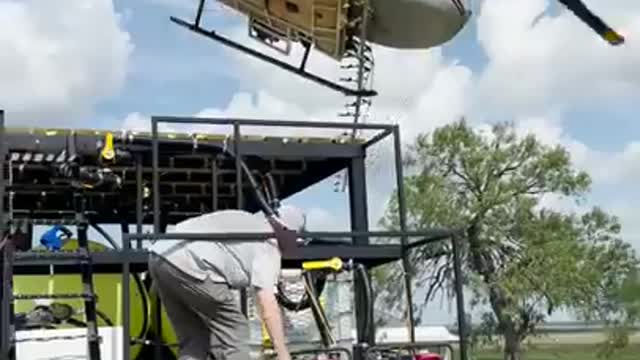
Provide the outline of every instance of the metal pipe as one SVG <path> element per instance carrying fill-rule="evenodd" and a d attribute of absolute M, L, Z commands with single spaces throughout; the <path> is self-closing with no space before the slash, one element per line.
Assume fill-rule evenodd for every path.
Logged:
<path fill-rule="evenodd" d="M 393 132 L 391 129 L 385 129 L 385 130 L 377 134 L 373 137 L 370 139 L 363 145 L 364 149 L 368 149 L 368 148 L 384 139 L 388 136 Z"/>
<path fill-rule="evenodd" d="M 199 27 L 203 11 L 205 0 L 200 0 L 196 15 L 195 22 L 196 27 Z"/>
<path fill-rule="evenodd" d="M 10 294 L 10 284 L 6 274 L 7 270 L 8 261 L 6 244 L 0 251 L 2 252 L 2 289 L 0 321 L 0 358 L 8 358 L 10 342 L 10 328 L 8 322 L 10 314 L 9 304 Z M 1 241 L 7 241 L 5 237 L 5 231 L 6 221 L 4 207 L 5 183 L 4 171 L 5 157 L 5 143 L 4 134 L 5 136 L 4 110 L 0 109 L 0 237 Z"/>
<path fill-rule="evenodd" d="M 406 247 L 407 250 L 411 250 L 422 246 L 447 239 L 452 237 L 454 232 L 449 230 L 442 230 L 442 233 L 438 235 L 431 238 L 427 238 L 423 239 L 413 242 L 409 243 Z"/>
<path fill-rule="evenodd" d="M 397 342 L 385 343 L 380 345 L 376 345 L 371 347 L 367 350 L 368 354 L 374 354 L 377 352 L 398 350 L 413 351 L 422 349 L 427 348 L 444 347 L 448 349 L 451 355 L 455 353 L 454 349 L 451 343 L 446 342 L 430 341 L 418 341 L 420 342 L 408 343 Z"/>
<path fill-rule="evenodd" d="M 234 128 L 234 146 L 235 161 L 236 179 L 236 188 L 237 202 L 236 207 L 240 210 L 244 209 L 243 188 L 242 165 L 242 155 L 240 152 L 240 145 L 239 143 L 241 139 L 240 134 L 240 128 L 239 123 L 235 122 L 233 126 Z"/>
<path fill-rule="evenodd" d="M 236 232 L 214 233 L 206 233 L 164 233 L 154 234 L 150 233 L 138 234 L 124 234 L 125 238 L 132 239 L 163 240 L 170 240 L 181 239 L 185 240 L 238 241 L 245 241 L 249 240 L 260 241 L 266 239 L 275 237 L 275 233 L 271 232 Z M 361 237 L 390 238 L 406 236 L 407 237 L 429 237 L 432 233 L 428 230 L 420 231 L 349 231 L 327 232 L 298 232 L 300 238 L 346 238 Z M 441 239 L 433 241 L 443 241 Z"/>
<path fill-rule="evenodd" d="M 143 172 L 142 155 L 137 153 L 136 158 L 136 180 L 137 184 L 136 201 L 136 233 L 143 233 L 143 199 L 144 195 L 143 176 Z M 142 250 L 142 239 L 137 239 L 137 248 Z"/>
<path fill-rule="evenodd" d="M 5 139 L 5 124 L 4 111 L 0 109 L 0 239 L 6 242 L 2 250 L 2 300 L 0 316 L 1 320 L 0 336 L 1 338 L 0 344 L 1 350 L 0 357 L 3 359 L 15 359 L 15 347 L 11 339 L 12 336 L 11 331 L 13 308 L 13 285 L 12 287 L 13 277 L 14 245 L 10 238 L 6 238 L 7 230 L 7 220 L 4 207 L 5 183 L 5 177 L 4 168 L 6 156 Z M 9 172 L 13 171 L 10 167 Z"/>
<path fill-rule="evenodd" d="M 217 211 L 218 209 L 218 173 L 219 171 L 217 163 L 217 157 L 215 155 L 212 157 L 211 172 L 212 180 L 211 178 L 212 192 L 212 211 Z"/>
<path fill-rule="evenodd" d="M 305 49 L 301 63 L 299 67 L 300 72 L 301 71 L 304 71 L 305 69 L 309 54 L 310 54 L 311 46 L 311 44 L 306 42 L 304 42 L 303 45 Z"/>
<path fill-rule="evenodd" d="M 163 116 L 153 116 L 151 120 L 156 119 L 157 122 L 170 123 L 175 123 L 227 125 L 232 125 L 237 124 L 241 126 L 264 126 L 279 127 L 324 128 L 347 129 L 378 130 L 393 130 L 397 125 L 384 124 L 364 123 L 340 122 L 314 121 L 313 122 L 296 120 L 251 119 L 233 118 L 219 118 L 197 117 Z"/>
<path fill-rule="evenodd" d="M 130 346 L 131 342 L 130 329 L 131 326 L 130 321 L 131 316 L 130 291 L 130 265 L 128 256 L 131 245 L 130 241 L 123 239 L 122 244 L 123 259 L 122 268 L 122 300 L 121 298 L 123 309 L 122 318 L 123 330 L 122 328 L 123 338 L 123 360 L 130 360 L 131 355 L 130 352 Z M 122 228 L 122 233 L 124 234 L 128 233 L 128 226 L 127 229 Z"/>
<path fill-rule="evenodd" d="M 154 233 L 160 233 L 160 204 L 159 181 L 159 175 L 158 170 L 159 164 L 159 160 L 158 127 L 158 118 L 152 116 L 151 120 L 152 124 L 152 173 L 153 203 Z"/>
<path fill-rule="evenodd" d="M 167 172 L 180 173 L 205 174 L 209 174 L 211 170 L 203 167 L 180 167 L 176 168 L 164 167 L 159 167 L 158 170 L 161 173 Z M 274 175 L 295 175 L 304 170 L 306 170 L 301 166 L 295 169 L 275 169 L 270 172 Z M 129 171 L 131 167 L 125 166 L 110 166 L 110 169 L 115 172 Z M 218 175 L 224 175 L 235 174 L 235 170 L 231 169 L 217 169 Z M 47 166 L 41 166 L 33 164 L 35 165 L 30 165 L 30 168 L 36 170 L 45 170 Z M 152 167 L 142 167 L 142 172 L 153 172 Z M 37 189 L 39 188 L 37 184 L 31 185 L 30 183 L 29 189 Z M 132 180 L 125 180 L 122 182 L 126 184 L 135 182 Z M 59 185 L 58 188 L 63 189 L 67 185 Z M 16 188 L 24 190 L 25 186 Z M 159 141 L 159 145 L 163 145 L 163 141 Z M 198 182 L 190 181 L 186 183 L 196 183 Z M 51 187 L 56 185 L 47 185 Z"/>
<path fill-rule="evenodd" d="M 237 121 L 233 123 L 234 135 L 234 148 L 236 177 L 236 193 L 237 209 L 241 210 L 244 209 L 243 188 L 242 165 L 242 155 L 240 152 L 240 140 L 241 142 L 240 125 Z M 246 316 L 248 315 L 248 297 L 245 289 L 240 289 L 240 305 L 242 313 Z"/>
<path fill-rule="evenodd" d="M 406 218 L 406 206 L 404 188 L 404 181 L 401 150 L 402 151 L 399 127 L 396 125 L 393 130 L 396 175 L 397 185 L 397 195 L 400 229 L 402 233 L 400 237 L 402 246 L 402 252 L 401 256 L 403 269 L 407 303 L 407 310 L 409 321 L 409 327 L 410 341 L 415 343 L 415 320 L 413 308 L 413 301 L 411 271 L 408 258 L 408 237 L 406 234 L 407 229 Z"/>
<path fill-rule="evenodd" d="M 4 203 L 5 187 L 4 168 L 6 155 L 5 152 L 5 123 L 4 110 L 0 109 L 0 217 L 0 231 L 3 233 L 5 229 L 5 218 Z M 11 171 L 11 169 L 8 170 Z"/>
<path fill-rule="evenodd" d="M 2 276 L 3 280 L 2 315 L 2 354 L 0 354 L 2 359 L 13 360 L 15 359 L 15 344 L 11 341 L 14 334 L 12 330 L 13 316 L 13 303 L 12 299 L 13 295 L 13 269 L 14 245 L 12 241 L 8 238 L 4 238 L 4 232 L 3 237 L 6 242 L 2 251 L 3 263 Z"/>
<path fill-rule="evenodd" d="M 100 346 L 98 337 L 97 310 L 96 298 L 84 298 L 84 308 L 87 328 L 88 346 L 88 355 L 91 360 L 101 360 Z M 72 195 L 76 210 L 77 230 L 77 237 L 78 249 L 88 255 L 91 253 L 88 240 L 88 224 L 85 213 L 86 209 L 86 200 L 81 192 L 75 190 Z M 83 292 L 86 294 L 91 294 L 95 295 L 95 286 L 93 276 L 93 266 L 89 255 L 89 259 L 80 263 L 81 275 L 83 286 Z"/>
<path fill-rule="evenodd" d="M 462 269 L 459 244 L 460 237 L 457 233 L 453 235 L 452 242 L 452 247 L 454 258 L 454 272 L 455 278 L 456 298 L 458 318 L 459 345 L 460 357 L 461 360 L 467 360 L 467 333 L 466 318 L 464 300 L 462 277 Z"/>
<path fill-rule="evenodd" d="M 159 163 L 158 126 L 159 119 L 155 117 L 151 117 L 152 127 L 152 167 L 153 209 L 154 229 L 153 233 L 159 235 L 161 232 L 160 204 L 159 181 L 159 175 L 158 171 Z M 161 302 L 158 294 L 155 294 L 157 304 L 155 314 L 156 325 L 154 343 L 154 354 L 157 359 L 162 358 L 161 331 L 162 331 Z M 126 239 L 128 234 L 124 234 L 123 239 Z"/>
<path fill-rule="evenodd" d="M 348 169 L 348 174 L 350 221 L 352 231 L 365 231 L 369 229 L 368 220 L 368 208 L 366 188 L 366 170 L 364 156 L 351 159 Z M 353 278 L 355 310 L 356 330 L 357 341 L 354 355 L 354 359 L 363 360 L 362 353 L 363 349 L 375 343 L 375 336 L 372 325 L 368 320 L 369 314 L 367 304 L 370 300 L 367 295 L 367 279 L 358 275 L 370 276 L 366 271 L 354 273 Z M 365 236 L 354 236 L 351 242 L 355 245 L 370 245 L 369 238 Z"/>
<path fill-rule="evenodd" d="M 160 297 L 157 291 L 154 296 L 156 301 L 156 305 L 154 315 L 154 322 L 156 326 L 154 333 L 154 341 L 153 345 L 154 351 L 154 359 L 163 359 L 163 348 L 164 344 L 162 342 L 162 305 Z"/>

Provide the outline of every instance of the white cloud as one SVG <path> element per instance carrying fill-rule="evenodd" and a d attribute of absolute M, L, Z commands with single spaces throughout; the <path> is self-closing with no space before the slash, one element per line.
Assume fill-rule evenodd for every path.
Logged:
<path fill-rule="evenodd" d="M 193 21 L 199 5 L 200 0 L 142 0 L 141 2 L 148 6 L 160 8 L 164 11 L 168 10 L 171 16 L 177 16 L 189 21 Z M 205 2 L 203 9 L 203 18 L 221 17 L 238 16 L 237 12 L 224 5 L 219 0 L 209 0 Z"/>
<path fill-rule="evenodd" d="M 259 91 L 255 94 L 243 92 L 234 94 L 228 104 L 223 108 L 207 108 L 190 115 L 197 118 L 225 118 L 248 119 L 285 120 L 324 121 L 329 110 L 320 110 L 316 113 L 310 113 L 298 106 L 284 101 L 264 91 Z M 322 136 L 335 137 L 342 136 L 343 130 L 312 128 L 300 128 L 265 126 L 242 126 L 240 132 L 244 135 L 293 136 Z M 159 131 L 165 131 L 184 132 L 188 133 L 197 132 L 224 134 L 233 134 L 233 129 L 231 125 L 204 125 L 159 123 Z M 151 123 L 148 115 L 135 112 L 127 115 L 123 121 L 122 129 L 140 131 L 149 131 Z"/>
<path fill-rule="evenodd" d="M 307 231 L 344 231 L 349 228 L 349 222 L 348 217 L 340 216 L 324 208 L 313 207 L 306 210 L 307 224 Z"/>
<path fill-rule="evenodd" d="M 590 174 L 594 182 L 600 186 L 613 186 L 633 182 L 640 177 L 640 140 L 628 143 L 621 152 L 611 152 L 599 151 L 591 148 L 586 144 L 575 139 L 563 129 L 561 120 L 553 117 L 528 117 L 519 119 L 518 126 L 522 133 L 533 133 L 544 143 L 551 145 L 561 144 L 570 152 L 573 162 L 576 167 L 586 171 Z"/>
<path fill-rule="evenodd" d="M 622 238 L 632 244 L 637 254 L 640 255 L 640 215 L 633 203 L 624 202 L 623 204 L 615 204 L 607 209 L 613 214 L 619 217 L 622 227 Z"/>
<path fill-rule="evenodd" d="M 439 50 L 400 52 L 376 47 L 376 83 L 380 83 L 381 94 L 375 98 L 369 122 L 391 122 L 400 124 L 401 136 L 405 144 L 413 140 L 414 136 L 421 132 L 428 131 L 454 120 L 465 114 L 472 85 L 472 73 L 468 68 L 447 61 Z M 221 108 L 204 109 L 193 115 L 200 117 L 226 117 L 317 121 L 350 121 L 338 119 L 337 114 L 343 111 L 342 104 L 348 100 L 325 89 L 302 80 L 296 81 L 293 76 L 269 65 L 259 63 L 239 55 L 235 66 L 248 67 L 238 75 L 245 84 L 253 84 L 257 89 L 254 95 L 244 92 L 236 93 L 227 105 Z M 373 147 L 367 162 L 370 226 L 375 228 L 384 211 L 390 192 L 395 186 L 392 146 L 393 142 L 389 139 Z M 273 128 L 244 128 L 242 133 L 283 135 L 340 136 L 344 130 Z M 231 127 L 193 126 L 171 126 L 161 127 L 165 130 L 180 131 L 201 131 L 231 134 Z M 124 121 L 124 128 L 143 130 L 149 128 L 149 118 L 133 112 Z M 330 72 L 339 65 L 333 62 L 327 62 L 322 66 L 316 67 L 316 71 Z M 372 136 L 369 132 L 363 136 Z"/>
<path fill-rule="evenodd" d="M 607 99 L 638 96 L 627 90 L 640 87 L 639 73 L 634 68 L 640 61 L 640 49 L 633 39 L 639 35 L 640 3 L 633 1 L 608 2 L 592 0 L 587 3 L 612 24 L 620 24 L 629 39 L 628 45 L 617 49 L 607 46 L 582 23 L 565 13 L 558 17 L 544 16 L 532 27 L 531 23 L 548 6 L 545 0 L 492 0 L 483 2 L 479 20 L 479 40 L 486 52 L 488 65 L 482 72 L 474 74 L 470 69 L 444 57 L 440 49 L 407 52 L 375 47 L 376 68 L 374 86 L 381 94 L 375 99 L 370 122 L 399 122 L 404 143 L 412 142 L 414 136 L 457 119 L 464 114 L 480 128 L 486 128 L 493 112 L 516 121 L 521 132 L 532 131 L 547 144 L 564 144 L 569 150 L 576 166 L 589 171 L 600 189 L 636 180 L 640 175 L 640 144 L 631 142 L 620 152 L 604 152 L 595 150 L 566 131 L 564 121 L 565 109 L 604 99 L 602 106 L 607 107 Z M 197 116 L 222 116 L 308 120 L 334 120 L 346 99 L 338 94 L 244 55 L 233 52 L 226 52 L 234 60 L 235 74 L 245 92 L 236 93 L 226 106 L 201 110 Z M 369 160 L 367 177 L 369 196 L 370 227 L 375 228 L 395 185 L 391 143 L 387 141 L 376 149 L 375 159 Z M 624 235 L 640 252 L 640 222 L 632 205 L 622 193 L 617 199 L 606 199 L 604 208 L 621 217 Z M 310 230 L 343 230 L 348 226 L 347 217 L 342 211 L 314 206 L 307 209 Z M 337 63 L 317 54 L 308 64 L 313 71 L 333 79 L 339 76 L 340 71 Z M 567 210 L 581 211 L 581 206 L 554 196 L 544 199 L 545 205 Z M 130 114 L 125 124 L 148 124 L 148 119 L 139 114 Z M 430 319 L 444 322 L 451 318 L 439 310 L 427 315 Z M 233 38 L 246 39 L 244 28 L 236 28 Z"/>
<path fill-rule="evenodd" d="M 591 206 L 597 205 L 602 207 L 611 214 L 618 217 L 622 225 L 622 238 L 632 244 L 640 254 L 640 220 L 634 199 L 640 196 L 635 185 L 640 177 L 640 141 L 629 142 L 621 152 L 606 152 L 594 150 L 586 144 L 575 139 L 561 128 L 561 121 L 556 118 L 531 117 L 531 118 L 522 119 L 518 122 L 520 134 L 532 133 L 545 144 L 550 145 L 562 144 L 570 153 L 575 166 L 580 169 L 587 171 L 592 177 L 594 188 L 615 195 L 601 201 L 595 201 L 591 199 L 586 203 L 578 204 L 574 201 L 557 195 L 546 195 L 542 201 L 542 206 L 549 207 L 562 211 L 581 213 L 589 210 Z"/>
<path fill-rule="evenodd" d="M 63 3 L 31 0 L 27 1 L 0 1 L 0 21 L 3 25 L 0 35 L 0 79 L 0 102 L 7 112 L 8 122 L 27 121 L 41 125 L 50 125 L 54 121 L 88 111 L 98 102 L 118 93 L 125 81 L 129 56 L 133 48 L 129 35 L 121 28 L 111 0 L 68 0 Z"/>
<path fill-rule="evenodd" d="M 551 144 L 561 143 L 570 150 L 575 165 L 590 172 L 599 186 L 622 183 L 640 175 L 640 145 L 630 142 L 624 151 L 607 153 L 594 150 L 565 131 L 563 122 L 566 109 L 596 100 L 638 96 L 627 90 L 640 88 L 640 72 L 635 70 L 640 62 L 640 49 L 634 39 L 640 32 L 640 3 L 633 1 L 619 1 L 614 4 L 601 0 L 587 1 L 590 7 L 627 35 L 628 44 L 617 49 L 607 45 L 580 21 L 563 9 L 559 16 L 541 15 L 549 6 L 549 0 L 492 0 L 482 2 L 478 18 L 478 39 L 487 56 L 488 64 L 484 70 L 475 74 L 468 68 L 445 57 L 440 48 L 418 51 L 400 51 L 374 46 L 376 65 L 373 86 L 381 93 L 374 101 L 369 122 L 399 122 L 404 144 L 411 142 L 417 134 L 451 122 L 464 115 L 481 127 L 492 121 L 491 113 L 497 113 L 516 121 L 521 131 L 533 131 L 545 142 Z M 347 100 L 342 95 L 237 52 L 228 51 L 236 77 L 242 88 L 255 93 L 242 92 L 235 95 L 226 107 L 203 109 L 196 116 L 222 116 L 308 120 L 337 120 L 337 114 Z M 368 177 L 371 225 L 381 216 L 395 181 L 393 175 L 391 145 L 389 140 L 377 151 L 375 159 L 369 161 Z M 339 64 L 321 54 L 313 53 L 307 67 L 312 71 L 335 81 L 341 74 Z M 291 63 L 302 54 L 296 49 L 291 57 L 285 58 L 247 38 L 243 23 L 227 32 L 229 36 Z M 140 115 L 132 114 L 126 122 L 130 125 L 141 121 Z M 569 206 L 559 199 L 547 199 L 552 206 Z"/>
<path fill-rule="evenodd" d="M 433 88 L 435 83 L 447 80 L 449 76 L 459 76 L 448 86 L 459 87 L 466 87 L 466 82 L 471 80 L 470 71 L 465 67 L 457 65 L 444 57 L 441 48 L 434 48 L 426 50 L 399 50 L 373 45 L 373 51 L 375 64 L 372 87 L 380 93 L 374 99 L 375 110 L 372 121 L 382 122 L 410 111 L 424 102 L 425 90 Z M 331 115 L 332 119 L 338 119 L 338 113 L 343 111 L 343 105 L 353 100 L 339 93 L 286 71 L 236 51 L 230 50 L 224 53 L 230 57 L 229 63 L 234 71 L 234 75 L 244 89 L 259 89 L 287 102 L 302 108 L 311 113 L 324 110 L 328 108 L 337 109 Z M 341 69 L 340 63 L 319 52 L 311 52 L 305 69 L 331 81 L 354 88 L 354 84 L 341 82 L 340 78 L 355 77 L 355 69 Z M 286 56 L 247 37 L 246 23 L 241 21 L 237 26 L 225 31 L 227 36 L 248 46 L 290 64 L 297 66 L 302 56 L 302 49 L 294 44 L 290 55 Z M 458 74 L 443 74 L 444 70 L 450 70 Z M 346 60 L 341 64 L 354 62 Z"/>
<path fill-rule="evenodd" d="M 473 77 L 467 68 L 456 65 L 443 56 L 440 48 L 406 51 L 374 46 L 375 70 L 373 86 L 381 94 L 373 100 L 376 107 L 372 121 L 387 121 L 390 115 L 406 114 L 422 98 L 427 98 L 432 106 L 422 110 L 429 111 L 429 124 L 451 115 L 439 112 L 443 108 L 448 112 L 475 110 L 478 115 L 496 113 L 511 117 L 514 113 L 538 113 L 540 108 L 559 110 L 588 101 L 605 101 L 634 96 L 640 86 L 640 77 L 636 64 L 640 62 L 640 49 L 634 39 L 640 32 L 640 3 L 628 0 L 614 4 L 600 0 L 587 1 L 588 5 L 627 35 L 629 39 L 625 46 L 616 48 L 609 46 L 571 13 L 563 9 L 560 16 L 541 15 L 554 0 L 492 0 L 481 2 L 477 18 L 478 40 L 489 60 L 486 69 Z M 270 65 L 235 51 L 228 50 L 235 76 L 245 89 L 261 89 L 287 102 L 298 105 L 310 112 L 329 107 L 339 107 L 346 101 L 342 95 Z M 286 57 L 248 38 L 245 21 L 241 20 L 238 24 L 226 32 L 229 37 L 296 66 L 303 50 L 296 46 L 290 56 Z M 312 52 L 306 69 L 332 80 L 336 80 L 345 74 L 337 63 L 323 54 Z M 444 98 L 443 93 L 427 93 L 433 82 L 443 78 L 443 72 L 457 71 L 459 78 L 451 80 L 450 86 L 465 88 L 463 104 Z M 413 119 L 408 124 L 427 123 Z"/>
<path fill-rule="evenodd" d="M 183 9 L 194 9 L 194 6 L 197 6 L 196 1 L 178 0 L 144 0 L 145 2 L 153 5 L 157 5 L 161 6 L 178 8 Z"/>
<path fill-rule="evenodd" d="M 134 112 L 127 115 L 123 121 L 123 125 L 122 128 L 133 131 L 150 131 L 150 117 L 147 116 L 138 112 Z"/>
<path fill-rule="evenodd" d="M 612 1 L 593 0 L 585 2 L 608 22 L 625 33 L 629 39 L 623 47 L 613 47 L 607 44 L 572 14 L 563 9 L 560 16 L 538 16 L 546 10 L 551 2 L 547 0 L 493 0 L 483 2 L 478 19 L 478 38 L 490 61 L 480 79 L 477 101 L 502 111 L 513 112 L 530 112 L 542 107 L 549 109 L 555 107 L 561 108 L 590 101 L 601 101 L 604 105 L 608 100 L 633 96 L 640 88 L 640 74 L 637 70 L 637 65 L 640 61 L 640 45 L 636 40 L 640 34 L 640 4 L 636 1 Z"/>

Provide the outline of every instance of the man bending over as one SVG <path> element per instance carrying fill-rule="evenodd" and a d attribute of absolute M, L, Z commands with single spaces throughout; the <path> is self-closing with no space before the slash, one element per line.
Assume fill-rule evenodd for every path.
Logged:
<path fill-rule="evenodd" d="M 210 359 L 249 360 L 249 342 L 250 336 L 248 320 L 241 311 L 234 290 L 245 288 L 254 290 L 260 314 L 272 341 L 279 360 L 291 360 L 285 341 L 283 324 L 274 291 L 280 271 L 282 250 L 287 246 L 281 238 L 261 241 L 236 241 L 232 239 L 215 241 L 159 240 L 152 246 L 149 262 L 149 271 L 179 342 L 178 360 L 205 360 Z M 177 224 L 173 231 L 179 233 L 267 233 L 276 231 L 263 213 L 252 214 L 241 210 L 223 210 L 192 218 Z M 282 206 L 279 210 L 279 217 L 288 229 L 299 231 L 305 227 L 305 216 L 299 209 L 289 206 Z"/>

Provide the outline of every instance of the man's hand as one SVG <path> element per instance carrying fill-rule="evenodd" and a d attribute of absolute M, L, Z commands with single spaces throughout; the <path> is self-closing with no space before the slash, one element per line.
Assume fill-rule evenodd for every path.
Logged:
<path fill-rule="evenodd" d="M 273 289 L 263 289 L 261 288 L 256 290 L 256 298 L 261 317 L 267 329 L 275 350 L 277 354 L 278 360 L 291 360 L 290 355 L 285 343 L 284 329 L 279 307 Z"/>

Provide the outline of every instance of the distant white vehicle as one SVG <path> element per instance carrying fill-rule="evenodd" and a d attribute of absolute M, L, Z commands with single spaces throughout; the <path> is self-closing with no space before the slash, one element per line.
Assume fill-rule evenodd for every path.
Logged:
<path fill-rule="evenodd" d="M 442 345 L 448 345 L 452 346 L 459 343 L 459 337 L 453 334 L 444 326 L 417 326 L 415 329 L 415 341 L 418 343 L 432 344 L 434 345 L 419 350 L 435 352 L 441 354 L 444 360 L 451 360 L 453 355 L 450 350 Z M 406 326 L 399 326 L 397 327 L 379 327 L 376 332 L 376 343 L 381 345 L 395 343 L 405 343 L 410 341 L 410 335 Z M 356 335 L 355 329 L 351 332 L 355 343 Z"/>

